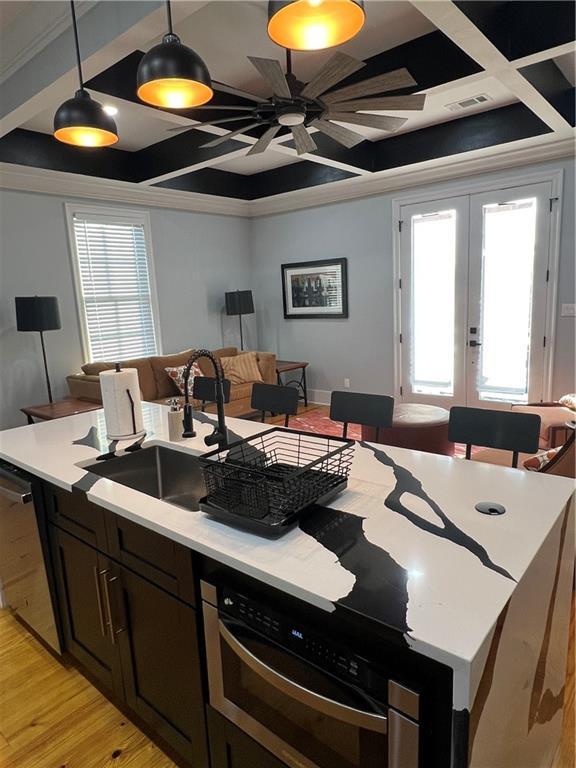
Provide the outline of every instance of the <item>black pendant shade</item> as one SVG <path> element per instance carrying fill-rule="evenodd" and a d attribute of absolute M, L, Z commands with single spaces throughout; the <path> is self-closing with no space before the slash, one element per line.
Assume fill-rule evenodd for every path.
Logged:
<path fill-rule="evenodd" d="M 58 330 L 61 328 L 61 324 L 58 301 L 57 297 L 49 296 L 35 296 L 31 297 L 16 297 L 15 302 L 17 326 L 17 331 L 41 331 Z"/>
<path fill-rule="evenodd" d="M 321 50 L 342 44 L 351 39 L 361 30 L 365 21 L 364 0 L 325 0 L 315 2 L 311 0 L 270 0 L 268 4 L 268 34 L 273 41 L 284 48 L 301 51 L 310 50 Z"/>
<path fill-rule="evenodd" d="M 141 59 L 137 73 L 137 95 L 143 101 L 154 106 L 169 109 L 182 109 L 203 105 L 213 97 L 210 75 L 207 66 L 196 52 L 182 43 L 179 37 L 173 32 L 170 0 L 166 1 L 168 31 L 160 44 L 155 46 Z"/>
<path fill-rule="evenodd" d="M 228 292 L 225 293 L 226 314 L 229 316 L 238 315 L 253 314 L 255 310 L 254 309 L 253 299 L 251 290 L 238 291 Z"/>
<path fill-rule="evenodd" d="M 79 88 L 74 97 L 64 102 L 58 109 L 54 118 L 54 136 L 61 142 L 79 146 L 93 147 L 108 146 L 118 141 L 117 128 L 114 120 L 104 110 L 100 103 L 92 99 L 87 91 Z"/>
<path fill-rule="evenodd" d="M 54 119 L 54 128 L 53 135 L 57 140 L 67 144 L 83 147 L 99 147 L 110 146 L 118 141 L 117 129 L 115 122 L 104 110 L 100 103 L 91 99 L 84 87 L 76 17 L 74 4 L 74 0 L 70 0 L 79 84 L 79 88 L 76 92 L 74 98 L 66 100 L 57 110 Z"/>

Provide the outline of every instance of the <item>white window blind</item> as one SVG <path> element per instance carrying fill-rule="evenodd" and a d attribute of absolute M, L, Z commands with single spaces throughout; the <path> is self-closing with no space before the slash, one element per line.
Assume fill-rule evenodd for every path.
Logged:
<path fill-rule="evenodd" d="M 151 292 L 145 225 L 144 220 L 119 218 L 95 213 L 72 212 L 72 224 L 80 308 L 83 314 L 85 343 L 91 361 L 112 361 L 154 355 L 158 352 L 155 325 L 155 315 Z"/>

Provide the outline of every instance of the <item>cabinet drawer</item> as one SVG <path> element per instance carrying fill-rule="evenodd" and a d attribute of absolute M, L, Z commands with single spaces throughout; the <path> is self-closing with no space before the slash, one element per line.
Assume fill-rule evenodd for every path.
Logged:
<path fill-rule="evenodd" d="M 47 488 L 46 496 L 48 516 L 49 520 L 60 528 L 72 534 L 77 538 L 106 553 L 108 548 L 106 517 L 112 513 L 88 501 L 84 492 L 74 490 L 70 492 L 51 486 Z"/>
<path fill-rule="evenodd" d="M 107 520 L 109 549 L 110 555 L 124 565 L 189 604 L 195 605 L 194 583 L 192 553 L 189 549 L 161 535 L 112 513 Z"/>

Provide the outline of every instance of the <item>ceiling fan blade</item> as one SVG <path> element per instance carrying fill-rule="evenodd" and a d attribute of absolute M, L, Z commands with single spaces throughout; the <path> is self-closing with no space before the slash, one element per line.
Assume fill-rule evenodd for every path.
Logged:
<path fill-rule="evenodd" d="M 410 87 L 418 85 L 405 67 L 388 73 L 376 76 L 328 93 L 322 96 L 322 101 L 329 103 L 339 102 L 362 97 L 381 93 L 387 91 Z"/>
<path fill-rule="evenodd" d="M 191 108 L 193 111 L 210 109 L 214 110 L 231 111 L 252 111 L 256 108 L 256 104 L 249 106 L 243 105 L 241 106 L 213 104 L 208 104 L 204 105 Z"/>
<path fill-rule="evenodd" d="M 248 58 L 262 76 L 269 84 L 272 88 L 274 94 L 283 98 L 291 99 L 292 95 L 289 86 L 280 63 L 276 60 L 248 56 Z"/>
<path fill-rule="evenodd" d="M 298 155 L 314 151 L 318 147 L 303 125 L 296 125 L 291 128 L 292 135 L 294 139 L 296 150 Z"/>
<path fill-rule="evenodd" d="M 267 99 L 233 87 L 223 83 L 212 81 L 212 85 L 214 89 L 222 93 L 226 93 L 232 95 L 248 100 L 250 100 L 261 103 L 267 101 Z M 206 108 L 218 108 L 218 104 L 213 104 L 209 105 L 204 105 L 201 107 L 196 107 L 193 109 Z"/>
<path fill-rule="evenodd" d="M 203 144 L 200 148 L 209 148 L 218 146 L 226 141 L 255 127 L 262 124 L 259 122 L 253 122 L 245 126 L 237 129 L 231 132 L 212 140 L 207 143 Z"/>
<path fill-rule="evenodd" d="M 265 151 L 280 129 L 281 125 L 271 125 L 251 148 L 246 155 L 248 156 L 259 154 Z"/>
<path fill-rule="evenodd" d="M 332 56 L 311 81 L 302 90 L 301 95 L 308 98 L 314 98 L 320 95 L 339 82 L 360 69 L 365 66 L 365 63 L 338 51 L 334 56 Z"/>
<path fill-rule="evenodd" d="M 326 135 L 348 148 L 351 148 L 365 140 L 365 137 L 355 132 L 335 123 L 331 123 L 325 120 L 316 120 L 311 123 L 311 127 L 314 127 Z"/>
<path fill-rule="evenodd" d="M 379 97 L 340 102 L 333 105 L 335 109 L 342 112 L 346 112 L 382 110 L 422 110 L 425 104 L 426 94 L 414 94 L 416 95 Z"/>
<path fill-rule="evenodd" d="M 215 125 L 242 120 L 243 121 L 252 119 L 251 115 L 247 116 L 237 115 L 237 116 L 199 123 L 193 125 L 185 126 L 180 126 L 167 129 L 167 132 L 172 132 L 192 130 L 195 129 L 210 125 Z"/>
<path fill-rule="evenodd" d="M 407 118 L 402 118 L 380 115 L 349 113 L 330 112 L 328 118 L 331 121 L 335 120 L 347 123 L 359 125 L 378 129 L 391 132 L 398 130 L 407 120 Z"/>

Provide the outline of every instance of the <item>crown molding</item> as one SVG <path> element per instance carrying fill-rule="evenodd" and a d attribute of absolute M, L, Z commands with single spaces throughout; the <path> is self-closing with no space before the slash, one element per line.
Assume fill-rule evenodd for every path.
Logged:
<path fill-rule="evenodd" d="M 250 216 L 250 202 L 217 196 L 190 193 L 114 180 L 103 179 L 75 174 L 4 163 L 0 163 L 0 188 L 91 200 L 116 201 L 126 204 L 175 209 L 193 212 L 232 216 L 246 217 Z"/>
<path fill-rule="evenodd" d="M 542 137 L 520 141 L 500 146 L 481 149 L 455 156 L 448 160 L 444 158 L 412 165 L 404 169 L 392 169 L 365 177 L 342 180 L 325 186 L 301 190 L 259 200 L 253 203 L 251 216 L 264 216 L 373 196 L 412 187 L 519 166 L 531 165 L 549 160 L 575 156 L 575 138 L 542 142 Z"/>
<path fill-rule="evenodd" d="M 542 137 L 500 146 L 497 153 L 493 147 L 458 155 L 447 163 L 445 158 L 418 164 L 402 169 L 394 169 L 365 177 L 359 177 L 252 201 L 248 201 L 105 179 L 0 162 L 0 188 L 92 200 L 117 201 L 126 204 L 165 208 L 201 213 L 251 218 L 271 215 L 372 196 L 451 179 L 575 156 L 575 143 L 573 138 L 545 142 Z"/>

